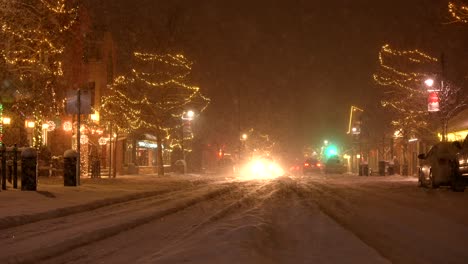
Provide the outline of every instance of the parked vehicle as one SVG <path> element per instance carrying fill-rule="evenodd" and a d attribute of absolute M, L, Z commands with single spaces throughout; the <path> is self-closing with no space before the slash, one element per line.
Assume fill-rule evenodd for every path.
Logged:
<path fill-rule="evenodd" d="M 342 174 L 346 172 L 346 168 L 344 164 L 342 163 L 341 159 L 337 156 L 331 156 L 325 163 L 324 170 L 325 174 Z"/>
<path fill-rule="evenodd" d="M 461 175 L 465 177 L 468 177 L 468 134 L 461 145 L 459 146 L 460 150 L 458 155 L 459 165 L 459 170 Z"/>
<path fill-rule="evenodd" d="M 458 152 L 460 152 L 460 144 L 457 142 L 440 142 L 435 145 L 425 154 L 419 154 L 418 158 L 422 160 L 419 168 L 418 179 L 419 186 L 437 188 L 442 185 L 450 186 L 455 191 L 464 191 L 466 184 L 460 173 Z"/>

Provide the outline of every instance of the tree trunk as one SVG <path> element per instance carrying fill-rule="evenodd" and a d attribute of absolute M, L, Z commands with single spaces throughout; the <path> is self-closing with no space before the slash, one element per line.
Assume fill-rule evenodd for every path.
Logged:
<path fill-rule="evenodd" d="M 157 164 L 158 168 L 158 176 L 164 176 L 164 168 L 163 159 L 162 140 L 161 131 L 159 127 L 158 126 L 156 134 L 157 140 L 157 146 L 158 160 Z"/>
<path fill-rule="evenodd" d="M 400 175 L 407 176 L 408 176 L 408 165 L 409 167 L 408 160 L 408 138 L 406 137 L 404 137 L 404 141 L 403 146 L 404 150 L 403 151 L 403 168 L 399 168 L 400 170 Z"/>

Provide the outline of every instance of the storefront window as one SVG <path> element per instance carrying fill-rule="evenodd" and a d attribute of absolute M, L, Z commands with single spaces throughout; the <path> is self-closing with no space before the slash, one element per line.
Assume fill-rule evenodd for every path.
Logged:
<path fill-rule="evenodd" d="M 137 144 L 137 165 L 142 166 L 156 166 L 157 160 L 156 162 L 157 152 L 157 143 L 151 141 L 145 140 L 143 141 L 138 141 Z"/>

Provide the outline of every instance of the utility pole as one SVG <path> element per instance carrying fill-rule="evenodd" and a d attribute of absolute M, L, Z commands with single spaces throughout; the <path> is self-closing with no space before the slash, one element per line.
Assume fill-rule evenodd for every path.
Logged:
<path fill-rule="evenodd" d="M 112 144 L 112 136 L 113 138 L 112 131 L 112 122 L 110 122 L 109 125 L 109 178 L 113 177 L 112 176 Z"/>
<path fill-rule="evenodd" d="M 238 115 L 238 159 L 240 163 L 241 157 L 242 146 L 241 131 L 241 108 L 240 104 L 241 98 L 240 100 L 241 94 L 241 87 L 239 84 L 238 89 L 237 107 Z"/>
<path fill-rule="evenodd" d="M 440 90 L 443 94 L 444 92 L 444 87 L 445 69 L 445 59 L 443 51 L 441 54 L 440 61 L 441 67 L 440 86 Z M 447 118 L 444 116 L 441 117 L 442 121 L 442 141 L 445 142 L 447 141 Z M 440 110 L 439 113 L 441 112 Z"/>
<path fill-rule="evenodd" d="M 80 178 L 81 172 L 80 174 L 81 167 L 80 169 L 81 157 L 80 152 L 81 138 L 81 134 L 80 130 L 81 126 L 81 117 L 80 119 L 81 113 L 81 92 L 80 88 L 78 88 L 77 93 L 77 141 L 77 155 L 76 174 L 76 181 L 77 185 L 80 185 Z"/>

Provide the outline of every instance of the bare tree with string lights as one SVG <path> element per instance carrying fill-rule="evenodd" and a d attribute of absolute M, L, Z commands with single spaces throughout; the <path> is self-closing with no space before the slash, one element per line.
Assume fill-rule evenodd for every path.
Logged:
<path fill-rule="evenodd" d="M 468 1 L 455 0 L 453 1 L 449 1 L 448 6 L 448 10 L 450 15 L 452 19 L 451 23 L 455 23 L 459 22 L 464 23 L 468 23 Z"/>
<path fill-rule="evenodd" d="M 59 78 L 63 75 L 61 58 L 64 52 L 67 34 L 72 26 L 76 23 L 78 15 L 77 1 L 57 0 L 0 0 L 0 7 L 1 29 L 0 34 L 2 39 L 1 46 L 1 57 L 6 69 L 11 75 L 14 81 L 15 93 L 15 108 L 25 117 L 33 117 L 35 122 L 33 146 L 40 147 L 42 143 L 42 137 L 41 133 L 43 118 L 58 115 L 61 103 L 57 97 L 57 85 Z"/>
<path fill-rule="evenodd" d="M 210 99 L 202 95 L 200 88 L 188 84 L 192 64 L 187 58 L 180 54 L 166 54 L 162 55 L 146 53 L 134 52 L 135 66 L 127 76 L 121 76 L 116 78 L 109 94 L 103 97 L 101 109 L 103 120 L 112 124 L 117 130 L 126 132 L 138 130 L 150 131 L 156 135 L 158 147 L 158 175 L 164 175 L 162 146 L 171 144 L 182 127 L 181 120 L 185 111 L 189 109 L 193 110 L 197 113 L 203 112 L 209 104 Z"/>
<path fill-rule="evenodd" d="M 446 141 L 447 125 L 449 120 L 466 108 L 468 100 L 460 87 L 446 79 L 443 73 L 442 61 L 418 50 L 406 50 L 402 51 L 393 49 L 392 50 L 388 44 L 383 46 L 379 53 L 380 68 L 374 75 L 374 80 L 384 88 L 384 97 L 381 102 L 382 106 L 390 110 L 394 117 L 392 123 L 394 126 L 408 134 L 430 134 L 435 135 L 438 129 L 442 127 L 442 139 Z M 438 111 L 432 112 L 428 111 L 428 95 L 435 92 L 437 97 L 439 106 Z M 433 87 L 427 87 L 425 84 L 429 78 L 433 78 Z"/>
<path fill-rule="evenodd" d="M 397 50 L 393 49 L 387 44 L 382 47 L 379 53 L 379 58 L 380 66 L 377 72 L 373 76 L 377 84 L 384 88 L 384 96 L 381 101 L 381 105 L 391 114 L 392 118 L 391 124 L 403 139 L 403 152 L 404 166 L 407 166 L 408 161 L 406 156 L 408 141 L 410 137 L 428 137 L 432 141 L 436 140 L 437 131 L 442 127 L 442 141 L 446 140 L 448 121 L 466 107 L 467 103 L 466 95 L 463 94 L 461 88 L 444 79 L 443 72 L 440 66 L 442 63 L 438 59 L 418 50 Z M 438 109 L 428 109 L 428 98 L 435 96 L 438 104 Z M 427 87 L 425 84 L 429 77 L 436 75 L 436 84 L 432 87 Z"/>

